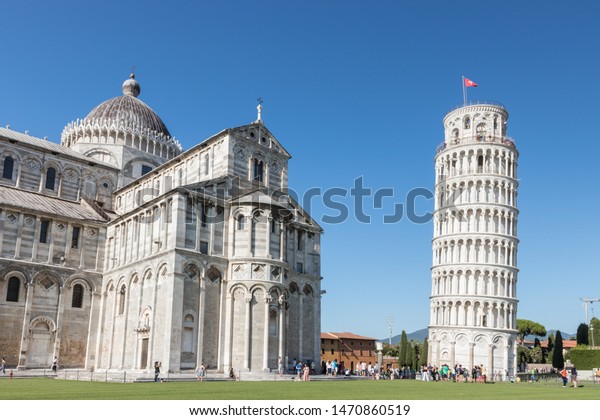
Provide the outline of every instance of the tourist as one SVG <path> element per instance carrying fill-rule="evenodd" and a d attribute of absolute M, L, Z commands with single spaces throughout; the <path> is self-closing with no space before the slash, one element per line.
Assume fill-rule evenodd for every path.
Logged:
<path fill-rule="evenodd" d="M 568 375 L 566 367 L 563 367 L 563 368 L 560 372 L 563 384 L 563 387 L 567 387 L 566 386 L 568 382 Z"/>
<path fill-rule="evenodd" d="M 159 380 L 161 364 L 161 362 L 157 361 L 155 361 L 154 367 L 154 371 L 155 375 L 154 378 L 154 382 L 158 382 Z"/>
<path fill-rule="evenodd" d="M 577 371 L 575 366 L 574 364 L 571 368 L 571 382 L 573 383 L 573 387 L 576 388 L 577 388 Z"/>
<path fill-rule="evenodd" d="M 204 364 L 202 362 L 199 368 L 198 367 L 197 376 L 197 380 L 201 381 L 205 378 L 206 372 L 206 368 Z"/>
<path fill-rule="evenodd" d="M 303 381 L 308 381 L 311 379 L 309 378 L 310 372 L 310 368 L 308 363 L 304 365 L 303 372 Z"/>
<path fill-rule="evenodd" d="M 4 376 L 5 374 L 5 365 L 6 363 L 4 358 L 2 358 L 0 364 L 0 370 L 3 374 Z"/>
<path fill-rule="evenodd" d="M 297 377 L 299 379 L 301 379 L 302 364 L 301 362 L 297 362 L 297 364 L 295 366 Z"/>
<path fill-rule="evenodd" d="M 283 376 L 283 360 L 281 356 L 279 356 L 278 359 L 277 366 L 278 372 L 280 376 Z"/>
<path fill-rule="evenodd" d="M 51 366 L 52 371 L 56 374 L 57 373 L 58 365 L 58 358 L 56 357 L 55 356 Z"/>

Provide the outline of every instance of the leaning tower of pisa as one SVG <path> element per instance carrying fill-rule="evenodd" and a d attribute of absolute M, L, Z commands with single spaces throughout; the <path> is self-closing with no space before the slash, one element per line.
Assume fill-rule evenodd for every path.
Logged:
<path fill-rule="evenodd" d="M 497 372 L 514 374 L 516 368 L 517 254 L 518 243 L 517 234 L 517 166 L 518 154 L 514 141 L 506 136 L 508 112 L 501 104 L 481 103 L 463 106 L 449 112 L 444 119 L 445 141 L 438 147 L 435 159 L 436 171 L 432 279 L 430 310 L 428 360 L 431 365 L 459 365 L 470 368 L 482 365 L 490 375 Z"/>

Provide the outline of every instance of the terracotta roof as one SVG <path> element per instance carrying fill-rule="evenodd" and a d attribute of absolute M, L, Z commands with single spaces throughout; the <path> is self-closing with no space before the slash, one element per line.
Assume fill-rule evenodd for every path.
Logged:
<path fill-rule="evenodd" d="M 369 340 L 376 341 L 377 339 L 369 337 L 363 336 L 348 332 L 339 332 L 325 333 L 321 332 L 321 338 L 324 339 L 354 339 Z"/>
<path fill-rule="evenodd" d="M 6 209 L 19 209 L 25 213 L 29 212 L 38 215 L 48 215 L 54 219 L 58 214 L 62 217 L 84 221 L 106 222 L 106 219 L 96 212 L 88 205 L 82 202 L 75 202 L 52 197 L 37 193 L 4 186 L 0 186 L 0 205 Z"/>
<path fill-rule="evenodd" d="M 563 349 L 568 349 L 576 347 L 577 343 L 576 340 L 563 340 Z M 545 341 L 541 341 L 540 344 L 542 348 L 547 348 L 548 346 L 548 340 L 543 340 Z"/>

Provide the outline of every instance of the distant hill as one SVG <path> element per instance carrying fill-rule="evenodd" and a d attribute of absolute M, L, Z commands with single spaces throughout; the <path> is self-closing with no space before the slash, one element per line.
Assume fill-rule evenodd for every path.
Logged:
<path fill-rule="evenodd" d="M 535 338 L 537 338 L 541 341 L 543 341 L 547 339 L 549 335 L 557 336 L 556 335 L 557 330 L 549 330 L 546 335 L 542 337 L 542 336 L 529 335 L 524 338 L 527 340 L 535 340 Z M 576 333 L 574 334 L 569 333 L 562 331 L 561 330 L 561 334 L 562 338 L 566 340 L 572 338 L 570 337 L 576 338 Z"/>
<path fill-rule="evenodd" d="M 407 333 L 407 339 L 410 340 L 423 341 L 428 335 L 428 328 L 424 328 L 413 332 L 411 333 Z M 401 334 L 392 337 L 391 342 L 392 340 L 392 344 L 397 344 L 400 342 L 401 338 Z M 389 343 L 389 337 L 386 337 L 379 340 L 386 344 Z"/>

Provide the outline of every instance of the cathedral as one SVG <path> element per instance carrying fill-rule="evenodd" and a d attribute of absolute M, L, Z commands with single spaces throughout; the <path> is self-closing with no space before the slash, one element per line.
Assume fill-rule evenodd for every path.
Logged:
<path fill-rule="evenodd" d="M 86 117 L 66 124 L 59 144 L 0 127 L 0 326 L 0 356 L 17 369 L 49 368 L 56 357 L 62 368 L 148 373 L 159 360 L 165 373 L 192 370 L 202 365 L 226 374 L 230 368 L 247 372 L 268 372 L 277 368 L 279 358 L 290 366 L 293 359 L 320 362 L 320 318 L 321 304 L 320 243 L 321 227 L 287 194 L 289 154 L 263 123 L 260 103 L 256 122 L 222 131 L 185 151 L 156 113 L 139 99 L 140 85 L 133 74 L 122 85 L 123 94 L 99 104 Z"/>

